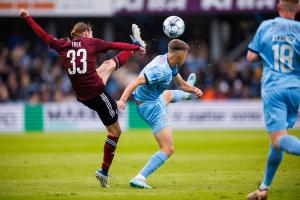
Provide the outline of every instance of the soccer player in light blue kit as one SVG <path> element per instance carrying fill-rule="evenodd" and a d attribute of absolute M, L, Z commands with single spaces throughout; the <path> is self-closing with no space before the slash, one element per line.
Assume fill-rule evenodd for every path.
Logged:
<path fill-rule="evenodd" d="M 142 119 L 146 121 L 151 126 L 154 136 L 160 147 L 160 151 L 156 152 L 136 177 L 130 180 L 130 184 L 132 187 L 143 188 L 152 188 L 146 183 L 146 178 L 164 163 L 174 152 L 174 148 L 172 136 L 172 131 L 167 122 L 166 106 L 170 103 L 174 103 L 183 99 L 190 100 L 193 92 L 197 97 L 202 97 L 202 91 L 194 86 L 196 79 L 195 73 L 190 75 L 187 82 L 183 80 L 181 76 L 178 72 L 178 67 L 183 64 L 187 56 L 189 49 L 189 45 L 182 41 L 177 39 L 174 39 L 168 43 L 168 53 L 164 55 L 160 55 L 154 58 L 142 71 L 139 76 L 128 85 L 117 104 L 120 109 L 125 109 L 125 103 L 132 94 L 137 105 L 137 110 Z M 171 82 L 173 78 L 181 90 L 166 90 Z"/>
<path fill-rule="evenodd" d="M 273 179 L 283 157 L 283 152 L 299 156 L 300 154 L 300 140 L 296 137 L 288 134 L 288 129 L 292 128 L 297 120 L 300 101 L 300 23 L 294 20 L 299 7 L 299 0 L 280 0 L 277 7 L 280 17 L 270 20 L 264 21 L 259 27 L 253 40 L 249 45 L 249 49 L 247 57 L 250 62 L 261 60 L 263 64 L 262 95 L 265 123 L 271 142 L 269 154 L 267 159 L 265 176 L 263 181 L 256 191 L 248 195 L 248 200 L 257 200 L 266 199 Z"/>

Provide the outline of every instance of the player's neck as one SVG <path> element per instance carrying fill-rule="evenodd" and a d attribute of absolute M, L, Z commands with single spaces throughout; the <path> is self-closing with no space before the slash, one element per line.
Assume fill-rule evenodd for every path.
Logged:
<path fill-rule="evenodd" d="M 175 67 L 177 64 L 177 59 L 175 57 L 168 53 L 167 55 L 167 59 L 168 63 L 170 66 L 171 67 Z"/>
<path fill-rule="evenodd" d="M 295 20 L 296 14 L 291 12 L 281 12 L 279 13 L 280 17 L 288 19 Z"/>

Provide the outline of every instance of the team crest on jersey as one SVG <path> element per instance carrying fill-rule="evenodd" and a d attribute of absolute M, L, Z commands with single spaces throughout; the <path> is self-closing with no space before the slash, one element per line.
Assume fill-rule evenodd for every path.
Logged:
<path fill-rule="evenodd" d="M 162 75 L 159 73 L 155 73 L 157 74 L 152 74 L 150 78 L 151 78 L 152 81 L 156 81 L 160 79 Z"/>

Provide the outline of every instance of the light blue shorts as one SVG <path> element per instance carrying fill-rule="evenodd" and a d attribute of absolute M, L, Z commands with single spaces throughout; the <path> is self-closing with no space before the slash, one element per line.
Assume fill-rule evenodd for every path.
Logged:
<path fill-rule="evenodd" d="M 264 115 L 265 123 L 267 130 L 269 133 L 277 131 L 286 130 L 292 128 L 297 120 L 300 102 L 300 88 L 287 88 L 285 89 L 277 89 L 265 91 L 262 91 L 262 95 Z"/>
<path fill-rule="evenodd" d="M 155 134 L 162 130 L 163 128 L 168 127 L 168 120 L 166 110 L 166 103 L 164 99 L 163 99 L 161 95 L 160 97 L 157 101 L 151 102 L 145 102 L 137 106 L 137 111 L 141 118 L 145 121 L 151 126 L 153 134 L 154 133 Z"/>

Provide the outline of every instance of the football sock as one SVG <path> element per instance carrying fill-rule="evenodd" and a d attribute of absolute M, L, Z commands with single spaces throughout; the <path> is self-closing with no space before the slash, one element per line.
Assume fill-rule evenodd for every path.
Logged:
<path fill-rule="evenodd" d="M 133 56 L 133 52 L 131 51 L 122 51 L 114 57 L 113 60 L 116 64 L 116 70 L 120 68 L 122 66 Z"/>
<path fill-rule="evenodd" d="M 271 144 L 269 154 L 267 159 L 266 168 L 266 173 L 263 181 L 261 185 L 260 184 L 260 189 L 269 189 L 270 186 L 278 168 L 282 160 L 283 156 L 283 151 L 275 149 Z"/>
<path fill-rule="evenodd" d="M 283 135 L 279 140 L 278 144 L 281 150 L 282 150 L 290 154 L 296 155 L 300 155 L 300 141 L 297 137 L 290 135 Z"/>
<path fill-rule="evenodd" d="M 175 103 L 184 99 L 185 95 L 185 93 L 183 91 L 179 90 L 171 90 L 171 91 L 173 98 L 171 102 L 171 103 Z"/>
<path fill-rule="evenodd" d="M 167 154 L 161 151 L 158 151 L 152 156 L 148 162 L 140 172 L 139 174 L 146 178 L 151 174 L 165 162 L 168 158 Z"/>
<path fill-rule="evenodd" d="M 109 169 L 114 157 L 115 151 L 117 144 L 119 138 L 117 137 L 109 136 L 108 135 L 104 145 L 104 153 L 102 165 L 102 171 L 104 175 L 107 175 Z"/>

